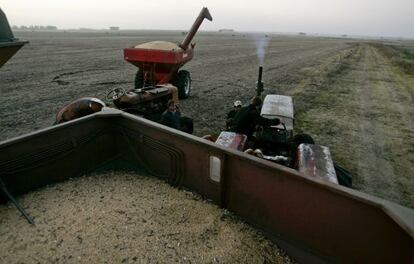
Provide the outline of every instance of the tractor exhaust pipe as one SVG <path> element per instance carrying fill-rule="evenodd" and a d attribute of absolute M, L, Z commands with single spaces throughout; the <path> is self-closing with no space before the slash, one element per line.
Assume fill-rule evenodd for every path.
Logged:
<path fill-rule="evenodd" d="M 264 91 L 262 79 L 263 66 L 259 66 L 259 70 L 258 79 L 256 86 L 256 90 L 257 96 L 260 96 L 263 91 Z"/>
<path fill-rule="evenodd" d="M 179 46 L 184 50 L 186 50 L 191 42 L 194 36 L 198 30 L 200 26 L 205 18 L 209 20 L 210 21 L 212 21 L 212 17 L 209 11 L 206 7 L 203 7 L 200 13 L 193 24 L 182 43 Z"/>

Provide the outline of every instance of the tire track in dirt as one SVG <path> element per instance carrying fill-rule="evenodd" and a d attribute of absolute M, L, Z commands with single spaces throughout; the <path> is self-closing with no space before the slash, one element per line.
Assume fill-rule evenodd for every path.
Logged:
<path fill-rule="evenodd" d="M 257 76 L 258 65 L 254 48 L 250 43 L 243 43 L 240 48 L 241 52 L 230 50 L 228 51 L 237 54 L 230 54 L 216 60 L 207 60 L 204 64 L 191 67 L 191 71 L 198 81 L 193 84 L 195 88 L 191 97 L 182 103 L 182 108 L 185 113 L 195 119 L 195 134 L 202 135 L 214 133 L 218 133 L 224 126 L 225 116 L 231 105 L 234 100 L 238 99 L 247 104 L 255 93 L 254 89 Z M 325 41 L 302 45 L 297 43 L 281 47 L 279 46 L 278 39 L 274 39 L 273 45 L 269 45 L 264 70 L 265 93 L 273 93 L 277 92 L 288 93 L 289 89 L 299 82 L 304 73 L 301 71 L 303 67 L 310 67 L 318 63 L 321 58 L 329 56 L 349 47 L 346 43 L 342 42 L 337 43 L 323 42 Z M 229 60 L 223 59 L 228 57 L 231 58 Z M 199 80 L 198 75 L 203 76 Z M 210 109 L 214 109 L 213 113 Z M 232 47 L 236 49 L 239 47 Z"/>
<path fill-rule="evenodd" d="M 363 191 L 414 208 L 414 179 L 410 179 L 411 169 L 414 165 L 413 151 L 414 143 L 411 114 L 414 109 L 408 89 L 410 88 L 399 80 L 405 78 L 392 71 L 392 64 L 371 45 L 366 43 L 361 43 L 348 54 L 336 60 L 327 60 L 326 67 L 330 72 L 314 70 L 316 75 L 303 82 L 296 90 L 296 98 L 295 107 L 300 106 L 296 116 L 296 124 L 297 132 L 312 134 L 318 143 L 330 147 L 335 160 L 349 169 L 354 176 L 354 187 Z"/>
<path fill-rule="evenodd" d="M 375 63 L 375 55 L 372 49 L 369 45 L 362 45 L 360 49 L 361 55 L 360 60 L 356 66 L 355 79 L 360 80 L 359 87 L 355 89 L 355 106 L 356 112 L 354 118 L 359 127 L 355 134 L 356 145 L 362 149 L 356 151 L 357 169 L 357 173 L 359 181 L 356 181 L 356 187 L 361 188 L 370 193 L 375 193 L 381 197 L 389 197 L 396 201 L 401 201 L 400 189 L 398 184 L 393 180 L 397 178 L 392 165 L 386 158 L 386 154 L 384 148 L 388 132 L 385 124 L 380 120 L 380 116 L 384 113 L 377 107 L 386 103 L 383 96 L 385 91 L 384 87 L 373 81 L 379 73 L 382 73 Z"/>
<path fill-rule="evenodd" d="M 153 40 L 162 40 L 178 42 L 182 39 L 181 35 L 169 33 L 157 33 L 145 32 L 144 35 L 110 37 L 91 34 L 53 34 L 33 33 L 21 37 L 29 40 L 30 44 L 19 52 L 0 72 L 1 85 L 0 90 L 4 95 L 0 102 L 0 133 L 4 139 L 48 126 L 53 122 L 55 114 L 61 107 L 79 97 L 90 96 L 105 99 L 107 90 L 117 87 L 132 89 L 136 68 L 122 60 L 122 48 Z M 216 133 L 224 126 L 226 114 L 236 98 L 247 103 L 255 93 L 254 88 L 257 77 L 257 68 L 258 64 L 254 42 L 247 36 L 237 36 L 214 34 L 199 34 L 196 40 L 195 58 L 185 68 L 191 71 L 194 80 L 191 97 L 181 103 L 183 114 L 194 118 L 196 135 Z M 275 36 L 269 44 L 265 64 L 264 80 L 267 92 L 288 91 L 303 78 L 302 67 L 313 67 L 322 58 L 348 47 L 347 40 L 323 38 L 303 38 L 284 36 Z"/>
<path fill-rule="evenodd" d="M 410 132 L 414 133 L 414 119 L 412 118 L 414 115 L 414 107 L 410 107 L 414 104 L 410 90 L 414 90 L 414 89 L 408 86 L 403 81 L 402 83 L 399 75 L 398 77 L 398 73 L 395 73 L 391 66 L 392 62 L 385 57 L 374 47 L 372 47 L 375 57 L 376 65 L 381 68 L 379 72 L 378 79 L 382 78 L 385 80 L 381 83 L 384 85 L 393 87 L 388 89 L 390 101 L 396 109 L 402 119 L 402 124 Z"/>
<path fill-rule="evenodd" d="M 414 107 L 412 103 L 412 98 L 409 91 L 410 87 L 407 87 L 404 83 L 400 82 L 401 73 L 395 72 L 392 66 L 392 62 L 382 55 L 376 47 L 370 45 L 373 55 L 374 62 L 378 69 L 376 77 L 380 80 L 378 84 L 381 89 L 384 100 L 389 106 L 384 116 L 384 122 L 386 126 L 388 134 L 384 141 L 384 151 L 383 155 L 385 159 L 390 160 L 396 173 L 396 177 L 390 179 L 400 193 L 400 198 L 404 203 L 413 205 L 414 201 L 414 183 L 410 178 L 412 171 L 412 167 L 414 163 L 414 122 L 412 117 L 414 116 Z"/>

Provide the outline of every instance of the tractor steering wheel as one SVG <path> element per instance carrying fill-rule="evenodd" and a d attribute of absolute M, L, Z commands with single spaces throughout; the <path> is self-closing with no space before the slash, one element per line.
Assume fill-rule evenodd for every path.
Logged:
<path fill-rule="evenodd" d="M 282 122 L 280 120 L 280 125 L 284 126 L 282 127 L 284 128 L 275 128 L 280 131 L 285 131 L 287 130 L 286 125 Z M 263 131 L 265 127 L 261 125 L 257 125 L 259 126 L 256 126 L 256 132 L 261 132 Z M 272 124 L 270 127 L 274 128 L 273 127 Z"/>
<path fill-rule="evenodd" d="M 118 99 L 127 93 L 125 91 L 123 88 L 113 88 L 115 89 L 110 90 L 107 95 L 107 99 L 117 100 Z"/>
<path fill-rule="evenodd" d="M 287 131 L 287 129 L 285 123 L 281 122 L 280 121 L 280 125 L 284 126 L 283 127 L 283 129 L 277 128 L 282 131 Z"/>

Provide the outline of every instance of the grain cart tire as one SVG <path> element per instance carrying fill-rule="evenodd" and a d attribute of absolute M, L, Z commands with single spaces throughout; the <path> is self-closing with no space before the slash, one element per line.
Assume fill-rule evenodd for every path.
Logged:
<path fill-rule="evenodd" d="M 191 79 L 190 72 L 189 72 L 185 70 L 182 70 L 178 72 L 176 77 L 174 78 L 173 85 L 177 87 L 178 91 L 179 99 L 184 99 L 188 98 L 191 90 Z"/>
<path fill-rule="evenodd" d="M 135 89 L 138 89 L 143 88 L 144 84 L 144 75 L 142 71 L 140 70 L 138 70 L 136 74 L 135 79 L 134 85 Z"/>

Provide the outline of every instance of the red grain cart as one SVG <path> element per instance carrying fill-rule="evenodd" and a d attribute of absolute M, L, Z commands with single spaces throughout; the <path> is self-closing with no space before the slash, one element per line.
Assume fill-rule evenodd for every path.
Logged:
<path fill-rule="evenodd" d="M 193 58 L 193 54 L 194 44 L 190 44 L 199 27 L 205 18 L 211 21 L 213 21 L 208 9 L 204 6 L 182 43 L 178 45 L 175 43 L 163 41 L 154 41 L 141 44 L 131 48 L 124 48 L 124 59 L 139 68 L 135 80 L 135 88 L 138 89 L 145 87 L 171 83 L 178 88 L 179 99 L 188 98 L 191 88 L 191 80 L 190 73 L 185 70 L 179 70 L 182 66 Z"/>

